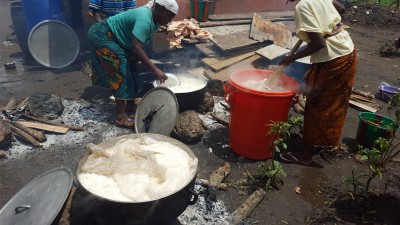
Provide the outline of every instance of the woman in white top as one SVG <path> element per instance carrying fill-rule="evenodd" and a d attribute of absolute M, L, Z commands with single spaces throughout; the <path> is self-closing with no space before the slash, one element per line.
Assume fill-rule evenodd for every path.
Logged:
<path fill-rule="evenodd" d="M 296 60 L 303 57 L 311 56 L 312 67 L 305 77 L 307 98 L 304 116 L 304 147 L 302 152 L 289 152 L 281 154 L 281 158 L 285 161 L 302 164 L 308 164 L 312 163 L 312 157 L 320 148 L 331 148 L 339 145 L 341 135 L 344 124 L 352 88 L 354 82 L 357 64 L 356 53 L 354 49 L 354 45 L 348 33 L 342 28 L 340 13 L 344 12 L 345 8 L 335 0 L 299 0 L 295 8 L 296 35 L 301 40 L 307 42 L 307 47 L 291 56 L 287 56 L 282 59 L 280 65 L 287 65 Z M 287 0 L 293 2 L 298 0 Z"/>

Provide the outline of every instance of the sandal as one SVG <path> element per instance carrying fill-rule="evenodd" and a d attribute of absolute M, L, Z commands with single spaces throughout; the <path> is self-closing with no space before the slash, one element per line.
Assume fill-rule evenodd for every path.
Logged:
<path fill-rule="evenodd" d="M 115 125 L 119 127 L 132 129 L 135 128 L 135 122 L 133 118 L 129 118 L 123 122 L 122 123 L 117 120 L 115 121 Z"/>
<path fill-rule="evenodd" d="M 293 152 L 286 152 L 288 153 L 284 153 L 280 154 L 280 158 L 285 162 L 298 164 L 303 165 L 308 165 L 312 164 L 312 161 L 308 162 L 305 162 L 298 159 Z"/>

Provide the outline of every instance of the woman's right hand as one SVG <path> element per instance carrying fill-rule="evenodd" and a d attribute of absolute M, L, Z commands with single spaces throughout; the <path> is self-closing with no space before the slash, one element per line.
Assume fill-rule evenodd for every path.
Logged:
<path fill-rule="evenodd" d="M 165 80 L 169 79 L 168 78 L 163 71 L 158 68 L 157 67 L 155 71 L 154 72 L 154 73 L 159 81 L 160 81 L 161 84 L 165 82 Z"/>

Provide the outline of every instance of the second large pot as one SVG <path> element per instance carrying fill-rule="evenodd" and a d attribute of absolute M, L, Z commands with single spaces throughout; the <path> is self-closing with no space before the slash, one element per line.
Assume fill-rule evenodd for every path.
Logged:
<path fill-rule="evenodd" d="M 173 91 L 177 98 L 179 106 L 179 111 L 182 112 L 188 110 L 197 110 L 199 106 L 203 103 L 205 96 L 206 88 L 207 84 L 207 80 L 195 77 L 191 77 L 196 79 L 197 81 L 201 83 L 201 85 L 196 85 L 193 89 L 186 91 L 176 91 L 172 89 L 171 90 Z M 157 88 L 157 82 L 153 82 L 153 86 Z M 181 78 L 181 82 L 183 81 Z"/>
<path fill-rule="evenodd" d="M 75 225 L 98 225 L 102 224 L 111 225 L 154 225 L 173 224 L 173 221 L 186 209 L 188 205 L 194 204 L 197 200 L 197 195 L 194 191 L 194 184 L 196 177 L 196 172 L 190 181 L 184 185 L 181 189 L 165 197 L 152 201 L 135 203 L 125 202 L 121 202 L 109 200 L 94 194 L 87 190 L 84 186 L 80 184 L 78 179 L 79 186 L 78 190 L 74 197 L 71 209 L 71 222 Z M 144 135 L 159 141 L 164 141 L 179 147 L 187 152 L 191 158 L 197 158 L 189 147 L 182 143 L 172 138 L 156 134 L 131 134 L 108 140 L 98 145 L 103 148 L 107 148 L 115 145 L 120 140 L 130 138 L 135 139 Z M 91 153 L 87 152 L 78 164 L 77 173 L 77 177 L 81 172 L 81 168 L 87 158 Z"/>

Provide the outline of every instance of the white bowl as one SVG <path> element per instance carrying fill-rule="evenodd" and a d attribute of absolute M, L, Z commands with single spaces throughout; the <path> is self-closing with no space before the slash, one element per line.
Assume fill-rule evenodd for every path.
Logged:
<path fill-rule="evenodd" d="M 153 83 L 153 86 L 156 87 L 165 87 L 169 88 L 175 86 L 180 85 L 181 83 L 178 77 L 173 74 L 169 73 L 165 73 L 165 74 L 168 78 L 168 79 L 164 81 L 165 82 L 161 84 L 159 80 L 155 80 Z"/>

